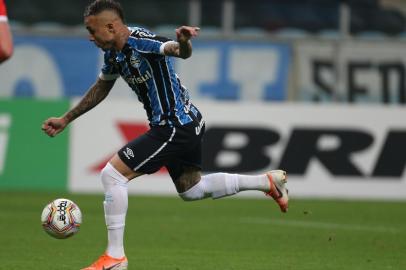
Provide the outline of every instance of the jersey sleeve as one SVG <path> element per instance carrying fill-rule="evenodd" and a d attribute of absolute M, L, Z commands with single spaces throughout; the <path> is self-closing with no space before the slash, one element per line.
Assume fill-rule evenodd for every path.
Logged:
<path fill-rule="evenodd" d="M 110 51 L 106 51 L 104 55 L 104 63 L 101 69 L 99 76 L 100 79 L 108 81 L 109 80 L 114 80 L 118 78 L 120 76 L 118 71 L 117 68 L 111 63 L 114 63 L 114 60 L 112 55 Z"/>
<path fill-rule="evenodd" d="M 145 29 L 141 28 L 136 28 L 130 37 L 136 45 L 136 49 L 140 52 L 145 53 L 150 53 L 163 55 L 164 54 L 163 49 L 166 43 L 170 42 L 174 42 L 174 41 L 166 37 L 161 36 L 157 36 L 157 35 Z"/>
<path fill-rule="evenodd" d="M 0 0 L 0 22 L 4 22 L 8 20 L 7 17 L 7 12 L 6 7 L 4 1 L 5 0 Z"/>

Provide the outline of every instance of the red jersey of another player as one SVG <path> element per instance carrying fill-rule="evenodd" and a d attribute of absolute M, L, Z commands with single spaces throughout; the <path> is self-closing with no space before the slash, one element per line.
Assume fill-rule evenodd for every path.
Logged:
<path fill-rule="evenodd" d="M 8 20 L 6 8 L 4 0 L 0 0 L 0 63 L 1 63 L 10 58 L 13 52 L 12 33 L 11 35 L 10 29 L 8 24 Z"/>
<path fill-rule="evenodd" d="M 5 0 L 0 0 L 0 21 L 7 21 L 7 12 L 6 7 L 4 1 Z"/>

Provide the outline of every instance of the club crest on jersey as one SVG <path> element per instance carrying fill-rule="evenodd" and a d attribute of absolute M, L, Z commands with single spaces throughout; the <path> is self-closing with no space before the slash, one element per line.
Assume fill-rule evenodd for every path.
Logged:
<path fill-rule="evenodd" d="M 134 52 L 130 58 L 130 63 L 133 67 L 138 68 L 139 68 L 141 64 L 141 60 Z"/>

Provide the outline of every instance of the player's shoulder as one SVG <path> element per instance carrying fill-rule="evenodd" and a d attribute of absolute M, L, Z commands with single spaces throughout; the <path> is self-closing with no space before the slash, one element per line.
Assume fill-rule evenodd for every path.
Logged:
<path fill-rule="evenodd" d="M 148 38 L 155 38 L 156 36 L 156 34 L 149 30 L 145 28 L 139 27 L 129 27 L 129 29 L 131 32 L 131 37 L 139 39 Z"/>

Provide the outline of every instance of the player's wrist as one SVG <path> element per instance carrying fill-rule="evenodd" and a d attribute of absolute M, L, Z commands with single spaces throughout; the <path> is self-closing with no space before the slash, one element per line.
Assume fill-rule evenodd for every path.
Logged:
<path fill-rule="evenodd" d="M 190 39 L 190 37 L 187 37 L 183 35 L 178 35 L 177 40 L 178 43 L 182 45 L 184 45 L 188 44 L 188 43 Z"/>
<path fill-rule="evenodd" d="M 61 117 L 62 122 L 64 126 L 66 126 L 73 120 L 69 118 L 69 115 L 65 115 Z"/>

